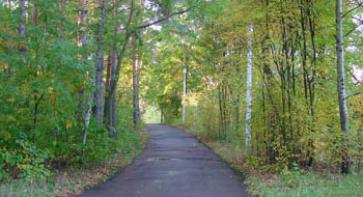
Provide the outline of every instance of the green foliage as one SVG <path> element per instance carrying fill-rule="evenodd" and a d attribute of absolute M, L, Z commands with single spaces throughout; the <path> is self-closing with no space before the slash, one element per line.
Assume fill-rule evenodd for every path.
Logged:
<path fill-rule="evenodd" d="M 20 176 L 23 177 L 28 178 L 48 176 L 52 173 L 46 168 L 45 164 L 49 157 L 47 152 L 39 149 L 32 144 L 28 141 L 24 140 L 16 140 L 15 150 L 8 150 L 4 147 L 3 150 L 0 154 L 0 160 L 1 172 L 0 170 L 1 179 L 7 179 L 10 175 L 14 175 L 17 170 L 21 172 Z"/>
<path fill-rule="evenodd" d="M 121 88 L 116 92 L 118 123 L 118 129 L 119 135 L 115 138 L 110 137 L 109 131 L 103 127 L 95 124 L 94 118 L 91 113 L 90 124 L 86 123 L 86 114 L 89 110 L 88 102 L 94 91 L 94 55 L 96 47 L 95 33 L 98 29 L 96 22 L 99 16 L 94 2 L 88 2 L 85 6 L 87 13 L 85 24 L 79 24 L 79 5 L 77 1 L 67 1 L 63 4 L 58 1 L 36 0 L 26 2 L 27 19 L 23 20 L 20 15 L 20 1 L 0 1 L 0 131 L 0 181 L 12 178 L 34 177 L 49 176 L 54 170 L 72 167 L 93 167 L 103 163 L 112 158 L 115 154 L 122 153 L 127 157 L 141 146 L 138 134 L 132 131 L 132 102 L 128 99 L 132 96 L 131 85 Z M 127 41 L 121 39 L 116 39 L 113 30 L 116 23 L 125 22 L 123 13 L 112 21 L 112 12 L 106 12 L 107 18 L 105 37 L 105 52 L 111 51 L 114 42 L 117 48 Z M 80 46 L 80 37 L 82 31 L 86 34 L 86 46 Z M 18 30 L 22 23 L 25 27 L 25 36 L 20 36 Z M 125 75 L 124 80 L 129 81 L 131 75 Z M 122 6 L 127 4 L 120 1 L 117 6 Z M 129 60 L 128 54 L 123 58 Z M 92 101 L 91 108 L 96 104 Z"/>
<path fill-rule="evenodd" d="M 81 179 L 75 175 L 67 175 L 67 171 L 66 174 L 62 175 L 54 173 L 50 174 L 47 176 L 30 176 L 24 179 L 8 180 L 4 182 L 0 185 L 0 196 L 22 197 L 35 196 L 33 197 L 54 196 L 58 196 L 65 195 L 62 191 L 66 193 L 79 191 L 80 187 L 84 187 Z M 108 146 L 103 143 L 94 148 L 90 148 L 98 143 L 92 141 L 87 148 L 87 155 L 85 156 L 87 167 L 91 169 L 101 162 L 115 161 L 119 161 L 121 156 L 121 161 L 129 161 L 142 151 L 143 147 L 141 135 L 131 130 L 124 130 L 115 138 L 106 137 L 97 139 L 104 140 L 108 139 Z M 7 158 L 15 164 L 22 161 L 16 161 L 17 158 Z M 85 174 L 85 172 L 75 169 L 75 173 Z M 32 159 L 39 159 L 39 156 L 33 156 Z M 111 168 L 117 167 L 116 171 L 120 166 L 110 166 Z M 105 165 L 104 168 L 108 168 L 109 166 Z M 94 184 L 95 179 L 91 180 Z M 30 166 L 34 169 L 34 165 Z M 43 167 L 42 170 L 46 170 Z"/>
<path fill-rule="evenodd" d="M 252 153 L 244 155 L 250 166 L 261 171 L 278 172 L 296 168 L 295 164 L 302 169 L 327 168 L 332 171 L 339 172 L 343 156 L 348 155 L 352 156 L 353 163 L 361 163 L 361 153 L 362 107 L 361 82 L 354 85 L 350 77 L 354 65 L 361 68 L 361 33 L 356 31 L 348 35 L 346 41 L 354 50 L 347 50 L 346 72 L 347 78 L 347 89 L 349 102 L 351 131 L 348 137 L 341 134 L 336 85 L 336 71 L 335 42 L 335 2 L 327 0 L 317 2 L 305 1 L 245 1 L 230 0 L 226 1 L 208 1 L 201 4 L 196 11 L 187 16 L 194 21 L 192 25 L 180 17 L 174 23 L 179 25 L 168 26 L 171 34 L 163 32 L 160 37 L 165 38 L 155 46 L 153 66 L 146 69 L 146 100 L 159 108 L 161 113 L 170 120 L 161 120 L 167 123 L 181 124 L 182 78 L 182 64 L 188 65 L 188 89 L 186 126 L 206 141 L 216 141 L 236 147 L 246 153 L 245 137 L 246 89 L 248 40 L 252 39 L 253 43 L 252 132 Z M 362 12 L 360 7 L 355 11 L 346 15 L 345 25 L 346 31 L 357 28 L 357 24 L 348 18 Z M 253 36 L 248 35 L 248 25 L 254 25 Z M 189 27 L 189 31 L 179 31 L 179 27 Z M 347 11 L 355 5 L 345 4 Z"/>
<path fill-rule="evenodd" d="M 28 177 L 32 177 L 38 178 L 44 176 L 49 176 L 51 172 L 47 169 L 46 169 L 44 165 L 46 161 L 49 157 L 47 152 L 43 150 L 41 150 L 37 148 L 29 142 L 27 141 L 21 140 L 17 140 L 16 144 L 20 147 L 15 150 L 18 150 L 17 156 L 21 158 L 20 160 L 16 162 L 16 167 L 20 170 L 22 171 L 23 176 Z"/>

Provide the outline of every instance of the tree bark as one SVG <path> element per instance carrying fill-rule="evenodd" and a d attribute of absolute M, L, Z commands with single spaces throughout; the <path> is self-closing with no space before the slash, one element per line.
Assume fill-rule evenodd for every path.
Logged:
<path fill-rule="evenodd" d="M 246 138 L 245 140 L 247 151 L 249 151 L 251 147 L 251 127 L 252 107 L 252 71 L 253 57 L 253 53 L 252 46 L 253 42 L 251 37 L 252 37 L 253 30 L 253 26 L 251 25 L 249 28 L 249 34 L 250 38 L 248 38 L 248 56 L 247 75 L 247 85 L 246 100 L 247 104 L 246 109 L 246 134 L 245 132 Z"/>
<path fill-rule="evenodd" d="M 116 126 L 116 117 L 117 113 L 115 108 L 112 107 L 116 107 L 116 89 L 119 78 L 121 67 L 128 44 L 131 34 L 131 33 L 128 29 L 132 21 L 134 13 L 134 0 L 130 0 L 130 11 L 127 23 L 125 27 L 126 31 L 125 33 L 124 42 L 120 51 L 115 47 L 114 50 L 116 53 L 116 55 L 114 63 L 114 70 L 112 70 L 110 82 L 108 91 L 106 93 L 105 103 L 112 103 L 110 104 L 106 104 L 106 108 L 112 108 L 110 109 L 105 109 L 111 111 L 111 123 L 113 120 L 115 128 Z"/>
<path fill-rule="evenodd" d="M 118 54 L 117 45 L 116 38 L 117 40 L 118 30 L 118 22 L 116 21 L 117 11 L 117 0 L 112 0 L 113 6 L 113 11 L 112 20 L 116 22 L 115 23 L 113 31 L 115 41 L 113 42 L 112 47 L 112 52 L 110 58 L 110 66 L 108 72 L 107 70 L 108 74 L 106 83 L 106 87 L 105 112 L 105 123 L 112 137 L 116 137 L 117 135 L 117 129 L 116 131 L 117 124 L 116 119 L 117 121 L 117 111 L 116 109 L 117 105 L 116 94 L 115 92 L 111 94 L 110 94 L 112 86 L 116 81 L 117 63 L 118 56 L 124 54 Z"/>
<path fill-rule="evenodd" d="M 26 10 L 26 0 L 21 0 L 19 1 L 20 5 L 19 4 L 21 12 L 20 14 L 21 16 L 21 23 L 19 27 L 19 34 L 22 38 L 23 37 L 25 36 L 26 28 L 25 26 L 27 13 Z"/>
<path fill-rule="evenodd" d="M 87 0 L 79 0 L 78 3 L 79 11 L 78 16 L 78 20 L 77 22 L 79 27 L 78 40 L 78 46 L 83 47 L 87 46 L 86 45 L 87 38 L 86 37 L 86 33 L 84 29 L 85 27 L 84 28 L 86 21 L 86 12 L 87 14 L 86 8 Z"/>
<path fill-rule="evenodd" d="M 93 96 L 89 95 L 85 98 L 84 99 L 86 93 L 83 87 L 79 91 L 79 124 L 81 125 L 82 131 L 81 140 L 83 145 L 86 145 L 87 141 L 88 130 L 90 123 L 92 112 L 92 110 Z M 85 30 L 87 9 L 87 0 L 78 0 L 78 17 L 77 22 L 79 30 L 78 29 L 77 41 L 78 47 L 83 48 L 85 48 L 87 43 L 87 39 Z M 85 57 L 82 55 L 80 58 L 84 59 Z M 85 107 L 85 100 L 87 101 Z M 66 0 L 60 0 L 63 2 Z"/>
<path fill-rule="evenodd" d="M 138 128 L 139 124 L 140 117 L 139 116 L 139 78 L 138 74 L 139 70 L 139 64 L 140 58 L 137 51 L 137 46 L 135 38 L 133 40 L 134 47 L 133 54 L 132 70 L 133 76 L 133 118 L 134 128 Z"/>
<path fill-rule="evenodd" d="M 187 67 L 184 63 L 183 68 L 183 91 L 182 108 L 182 123 L 185 128 L 186 118 L 186 105 L 187 89 Z"/>
<path fill-rule="evenodd" d="M 117 135 L 116 134 L 116 121 L 117 117 L 116 110 L 116 94 L 112 94 L 111 101 L 111 110 L 110 125 L 114 130 L 112 133 L 113 136 Z M 117 61 L 116 63 L 117 57 L 117 50 L 115 45 L 113 48 L 113 50 L 111 60 L 111 76 L 115 75 L 115 73 L 117 69 Z M 111 81 L 109 82 L 113 82 L 115 79 L 115 77 L 111 77 Z"/>
<path fill-rule="evenodd" d="M 336 0 L 336 42 L 337 64 L 337 85 L 339 105 L 340 119 L 340 125 L 342 133 L 343 138 L 343 142 L 342 147 L 343 145 L 342 160 L 341 169 L 343 173 L 348 173 L 350 169 L 350 158 L 348 154 L 347 148 L 348 144 L 349 124 L 348 119 L 348 112 L 346 96 L 345 80 L 344 57 L 344 45 L 343 22 L 343 0 Z"/>
<path fill-rule="evenodd" d="M 99 0 L 98 2 L 100 15 L 99 18 L 98 27 L 96 39 L 97 48 L 96 52 L 95 79 L 95 105 L 96 103 L 95 110 L 95 114 L 96 122 L 98 126 L 102 126 L 103 124 L 104 108 L 104 85 L 103 81 L 104 63 L 104 35 L 105 29 L 104 31 L 105 25 L 105 0 Z"/>

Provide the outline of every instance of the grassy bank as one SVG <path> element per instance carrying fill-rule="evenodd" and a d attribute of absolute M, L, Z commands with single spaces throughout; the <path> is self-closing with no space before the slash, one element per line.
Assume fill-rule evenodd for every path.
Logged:
<path fill-rule="evenodd" d="M 121 169 L 131 163 L 136 156 L 141 153 L 146 142 L 147 136 L 145 131 L 140 131 L 136 132 L 130 131 L 126 131 L 119 134 L 115 142 L 118 146 L 113 154 L 111 159 L 94 166 L 89 166 L 84 169 L 71 167 L 58 170 L 53 170 L 50 176 L 46 177 L 31 177 L 12 180 L 8 180 L 0 185 L 0 197 L 33 197 L 56 196 L 66 197 L 81 193 L 82 191 L 105 181 Z"/>

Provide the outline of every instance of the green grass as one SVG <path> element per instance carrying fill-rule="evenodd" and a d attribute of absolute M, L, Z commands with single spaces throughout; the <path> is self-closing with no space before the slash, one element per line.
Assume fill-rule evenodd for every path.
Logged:
<path fill-rule="evenodd" d="M 303 174 L 296 172 L 287 171 L 272 178 L 265 179 L 257 176 L 249 176 L 246 181 L 249 186 L 249 190 L 254 196 L 275 197 L 354 197 L 363 196 L 363 178 L 360 174 L 338 175 L 319 175 L 311 173 Z"/>
<path fill-rule="evenodd" d="M 21 179 L 19 180 L 15 180 L 7 183 L 0 186 L 0 196 L 5 197 L 28 197 L 55 196 L 55 192 L 56 190 L 54 187 L 55 184 L 50 184 L 49 180 L 43 179 L 42 180 L 38 179 Z"/>

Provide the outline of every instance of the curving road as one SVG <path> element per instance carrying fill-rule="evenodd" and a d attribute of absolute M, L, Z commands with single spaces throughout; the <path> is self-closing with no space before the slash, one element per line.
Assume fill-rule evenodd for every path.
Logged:
<path fill-rule="evenodd" d="M 80 195 L 80 197 L 248 197 L 249 195 L 244 188 L 241 175 L 237 175 L 234 171 L 209 149 L 198 141 L 191 135 L 173 127 L 162 125 L 148 125 L 149 137 L 149 141 L 144 153 L 135 160 L 133 164 L 123 170 L 107 182 L 89 190 Z"/>

